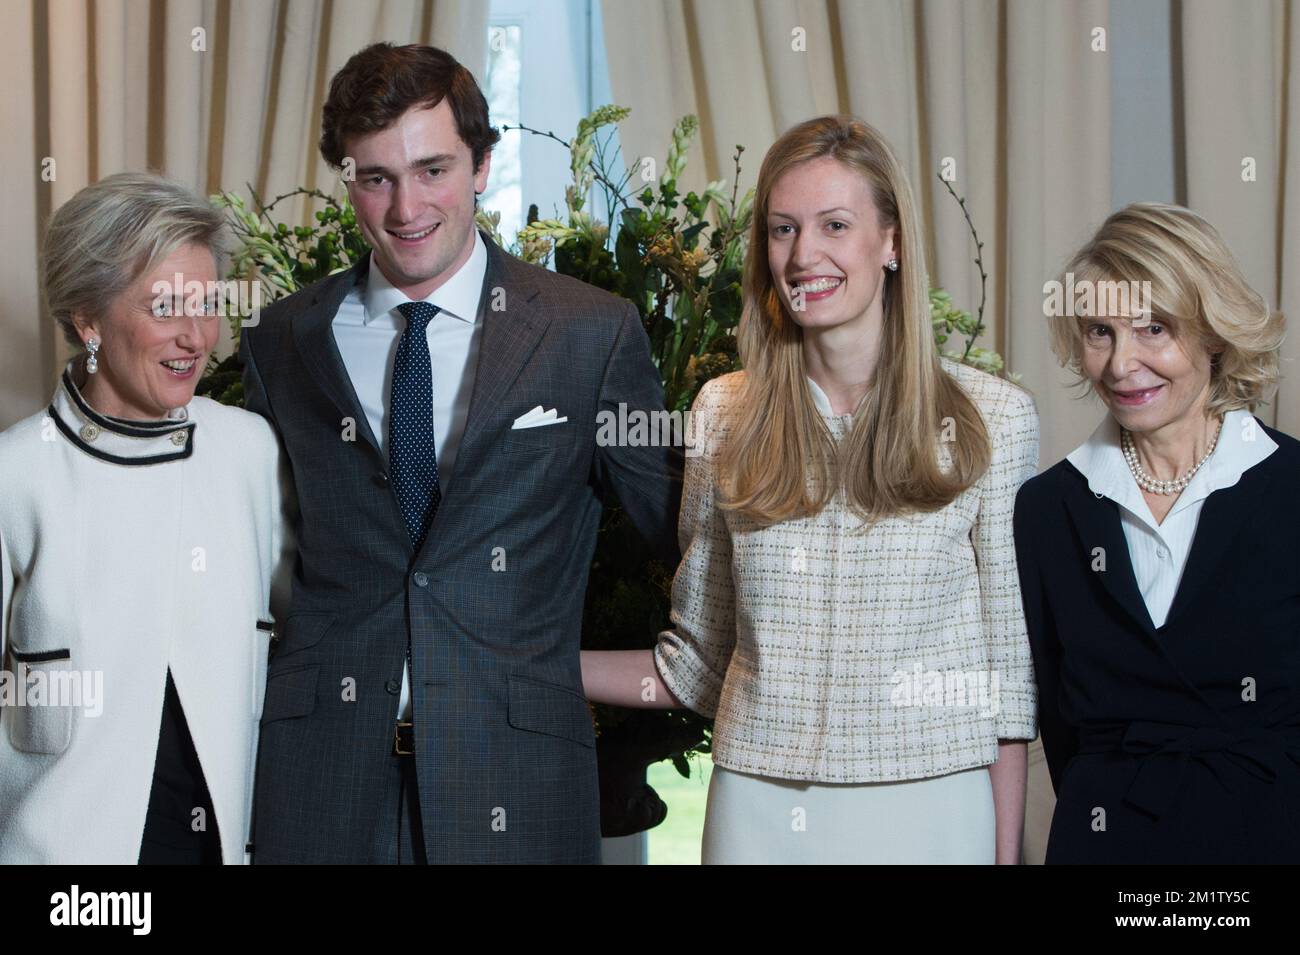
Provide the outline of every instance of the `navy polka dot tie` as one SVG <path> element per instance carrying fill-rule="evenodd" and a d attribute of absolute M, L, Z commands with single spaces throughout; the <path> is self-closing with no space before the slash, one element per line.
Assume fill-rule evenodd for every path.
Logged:
<path fill-rule="evenodd" d="M 420 552 L 441 497 L 438 474 L 432 403 L 431 363 L 426 332 L 428 324 L 439 311 L 438 307 L 426 302 L 405 302 L 397 308 L 408 319 L 394 359 L 390 410 L 389 451 L 391 477 L 414 550 Z"/>

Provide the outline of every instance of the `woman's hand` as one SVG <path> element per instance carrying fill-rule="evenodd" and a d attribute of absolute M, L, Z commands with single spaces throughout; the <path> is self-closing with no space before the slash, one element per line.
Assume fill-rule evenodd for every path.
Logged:
<path fill-rule="evenodd" d="M 998 760 L 988 767 L 993 790 L 996 825 L 996 837 L 995 864 L 1019 865 L 1022 859 L 1023 828 L 1027 782 L 1027 742 L 1020 740 L 998 740 Z"/>

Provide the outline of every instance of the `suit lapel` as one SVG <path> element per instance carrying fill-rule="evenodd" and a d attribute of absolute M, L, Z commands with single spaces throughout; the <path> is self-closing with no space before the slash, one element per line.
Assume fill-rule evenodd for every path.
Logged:
<path fill-rule="evenodd" d="M 352 419 L 357 430 L 376 455 L 382 457 L 380 446 L 372 431 L 344 364 L 332 331 L 332 322 L 345 297 L 367 275 L 370 259 L 368 255 L 349 269 L 320 286 L 311 303 L 294 317 L 292 325 L 296 345 L 310 373 L 335 405 L 343 417 Z"/>
<path fill-rule="evenodd" d="M 1211 581 L 1213 573 L 1223 561 L 1244 524 L 1248 523 L 1270 478 L 1270 470 L 1256 467 L 1243 473 L 1237 484 L 1212 492 L 1203 503 L 1188 559 L 1166 622 L 1166 626 L 1185 612 L 1197 596 Z"/>
<path fill-rule="evenodd" d="M 1089 490 L 1086 478 L 1070 464 L 1064 495 L 1068 511 L 1085 551 L 1082 556 L 1091 568 L 1096 558 L 1096 549 L 1101 547 L 1105 561 L 1105 570 L 1094 570 L 1104 588 L 1130 618 L 1155 640 L 1156 631 L 1137 584 L 1116 503 L 1106 498 L 1099 498 Z"/>
<path fill-rule="evenodd" d="M 465 429 L 457 455 L 457 469 L 467 460 L 466 452 L 477 444 L 489 419 L 499 408 L 502 398 L 536 348 L 550 323 L 550 317 L 534 302 L 540 292 L 523 270 L 516 269 L 508 254 L 499 248 L 488 234 L 483 233 L 489 258 L 479 305 L 479 320 L 484 324 Z"/>
<path fill-rule="evenodd" d="M 1166 628 L 1188 610 L 1195 598 L 1212 580 L 1213 574 L 1226 557 L 1242 528 L 1250 519 L 1254 504 L 1270 479 L 1270 471 L 1257 468 L 1246 472 L 1235 486 L 1212 492 L 1203 503 L 1190 553 L 1165 624 Z M 1065 496 L 1068 512 L 1087 551 L 1085 557 L 1091 562 L 1093 547 L 1105 548 L 1107 571 L 1098 573 L 1105 588 L 1130 617 L 1152 636 L 1158 636 L 1136 582 L 1116 503 L 1107 499 L 1100 499 L 1088 490 L 1086 479 L 1071 467 L 1073 481 L 1066 482 Z"/>
<path fill-rule="evenodd" d="M 417 561 L 425 560 L 440 542 L 439 525 L 444 522 L 449 498 L 473 493 L 477 475 L 471 469 L 477 458 L 473 452 L 481 441 L 494 412 L 499 410 L 504 396 L 536 348 L 551 321 L 535 301 L 540 292 L 525 270 L 515 268 L 512 258 L 497 246 L 488 233 L 481 233 L 489 255 L 479 302 L 478 319 L 482 323 L 481 338 L 465 429 L 458 448 L 452 480 L 434 517 Z"/>

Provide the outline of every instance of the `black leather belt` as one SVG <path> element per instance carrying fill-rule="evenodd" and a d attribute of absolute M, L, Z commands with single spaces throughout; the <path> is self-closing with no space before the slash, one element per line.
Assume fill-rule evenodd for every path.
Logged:
<path fill-rule="evenodd" d="M 413 723 L 398 721 L 395 726 L 393 756 L 409 757 L 414 755 L 414 744 Z"/>

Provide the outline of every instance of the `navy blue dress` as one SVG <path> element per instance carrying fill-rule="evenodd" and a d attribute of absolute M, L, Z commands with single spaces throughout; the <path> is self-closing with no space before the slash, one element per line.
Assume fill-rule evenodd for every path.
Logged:
<path fill-rule="evenodd" d="M 1300 863 L 1300 441 L 1263 427 L 1279 447 L 1244 473 L 1236 485 L 1214 491 L 1204 500 L 1189 558 L 1165 625 L 1154 628 L 1132 570 L 1117 503 L 1091 493 L 1085 476 L 1066 460 L 1025 483 L 1017 497 L 1014 526 L 1020 579 L 1039 692 L 1040 731 L 1057 800 L 1047 851 L 1046 863 Z M 1093 571 L 1097 547 L 1106 549 L 1107 570 Z"/>

